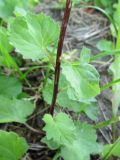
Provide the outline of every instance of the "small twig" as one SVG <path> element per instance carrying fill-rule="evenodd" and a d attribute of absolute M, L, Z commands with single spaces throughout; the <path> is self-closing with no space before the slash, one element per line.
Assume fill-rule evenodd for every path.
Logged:
<path fill-rule="evenodd" d="M 32 127 L 26 123 L 24 125 L 30 130 L 35 133 L 39 134 L 44 135 L 44 132 L 40 130 L 38 130 Z"/>
<path fill-rule="evenodd" d="M 102 130 L 103 129 L 99 129 L 99 130 L 103 137 L 105 141 L 109 144 L 111 144 L 111 142 L 110 141 Z"/>
<path fill-rule="evenodd" d="M 29 143 L 30 148 L 28 149 L 30 150 L 39 151 L 40 150 L 47 149 L 47 146 L 42 145 L 33 143 Z"/>
<path fill-rule="evenodd" d="M 61 31 L 58 44 L 57 54 L 56 61 L 55 72 L 54 87 L 53 96 L 51 105 L 50 110 L 50 114 L 52 115 L 54 114 L 54 110 L 56 102 L 58 91 L 59 82 L 60 74 L 61 59 L 62 53 L 63 44 L 64 40 L 66 31 L 68 22 L 70 15 L 72 5 L 71 0 L 67 0 L 66 3 L 66 8 L 64 13 L 64 17 L 62 22 Z"/>

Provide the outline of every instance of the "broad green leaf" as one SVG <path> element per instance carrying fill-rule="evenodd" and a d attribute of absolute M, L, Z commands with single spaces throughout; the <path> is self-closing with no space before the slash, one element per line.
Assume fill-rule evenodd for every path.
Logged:
<path fill-rule="evenodd" d="M 24 154 L 25 154 L 28 149 L 28 146 L 24 138 L 18 136 L 16 133 L 12 132 L 6 132 L 1 130 L 0 133 L 0 160 L 20 160 Z"/>
<path fill-rule="evenodd" d="M 45 115 L 43 119 L 46 125 L 45 126 L 43 129 L 46 133 L 46 137 L 48 141 L 52 140 L 54 142 L 63 145 L 61 144 L 66 144 L 72 142 L 75 137 L 75 127 L 73 122 L 69 117 L 67 114 L 60 112 L 62 113 L 58 113 L 56 116 L 52 117 L 51 115 L 47 114 Z"/>
<path fill-rule="evenodd" d="M 27 119 L 28 116 L 31 115 L 34 109 L 34 105 L 29 102 L 30 101 L 24 100 L 11 99 L 1 96 L 0 97 L 0 123 L 14 122 L 25 123 Z"/>
<path fill-rule="evenodd" d="M 90 160 L 90 155 L 93 154 L 93 155 L 101 152 L 102 150 L 102 146 L 97 143 L 96 140 L 97 138 L 96 133 L 92 126 L 89 125 L 85 123 L 80 123 L 79 121 L 76 125 L 76 129 L 77 137 L 78 138 L 74 139 L 73 143 L 69 144 L 65 146 L 61 147 L 61 155 L 64 159 L 65 160 Z"/>
<path fill-rule="evenodd" d="M 105 160 L 107 160 L 112 156 L 120 157 L 120 138 L 113 144 L 105 145 L 103 152 L 103 155 L 101 156 L 103 156 Z"/>
<path fill-rule="evenodd" d="M 72 111 L 79 112 L 83 110 L 81 109 L 84 109 L 87 105 L 87 103 L 83 104 L 82 102 L 74 101 L 70 99 L 69 98 L 67 94 L 67 89 L 64 89 L 64 87 L 63 83 L 66 83 L 63 81 L 61 81 L 63 79 L 60 79 L 60 89 L 58 90 L 60 90 L 58 94 L 57 100 L 57 104 L 62 107 L 65 108 L 67 108 Z M 53 92 L 53 82 L 50 80 L 49 79 L 46 85 L 43 90 L 43 95 L 44 99 L 47 103 L 48 104 L 50 105 L 51 103 Z M 62 87 L 61 85 L 62 83 Z"/>
<path fill-rule="evenodd" d="M 114 44 L 110 41 L 103 39 L 99 41 L 96 46 L 97 46 L 97 48 L 101 51 L 108 51 L 109 50 L 110 51 L 114 49 Z"/>
<path fill-rule="evenodd" d="M 47 144 L 51 149 L 59 149 L 61 157 L 65 160 L 90 160 L 90 156 L 92 153 L 92 155 L 101 153 L 103 148 L 102 145 L 99 144 L 95 141 L 97 141 L 97 137 L 96 132 L 92 125 L 86 124 L 88 123 L 83 123 L 77 122 L 73 123 L 73 121 L 67 115 L 63 113 L 59 113 L 59 114 L 54 117 L 54 118 L 50 115 L 45 115 L 44 120 L 46 124 L 44 130 L 45 132 L 46 130 L 46 136 L 43 140 L 43 142 Z"/>
<path fill-rule="evenodd" d="M 19 95 L 22 91 L 22 86 L 20 82 L 20 81 L 13 77 L 3 76 L 5 75 L 0 75 L 0 95 L 1 95 L 12 98 L 13 97 L 17 97 L 17 95 Z"/>
<path fill-rule="evenodd" d="M 85 100 L 83 101 L 93 98 L 100 93 L 99 82 L 99 75 L 96 69 L 91 65 L 86 63 L 80 64 L 79 63 L 73 64 L 67 63 L 62 65 L 62 73 L 66 78 L 66 79 L 71 87 L 72 88 L 68 88 L 68 94 L 69 98 L 73 100 L 79 100 L 77 101 Z"/>
<path fill-rule="evenodd" d="M 92 99 L 84 101 L 78 101 L 72 100 L 68 97 L 67 90 L 69 86 L 67 88 L 66 85 L 67 87 L 67 82 L 63 76 L 61 75 L 60 79 L 59 90 L 59 91 L 57 99 L 57 105 L 59 105 L 61 107 L 66 108 L 71 111 L 78 112 L 78 113 L 82 112 L 86 113 L 89 118 L 93 120 L 96 120 L 98 116 L 99 111 L 98 110 L 97 104 L 95 99 Z M 53 90 L 53 81 L 49 80 L 48 81 L 46 85 L 43 90 L 43 95 L 44 99 L 47 103 L 48 104 L 50 105 L 52 100 Z"/>
<path fill-rule="evenodd" d="M 28 14 L 26 16 L 22 17 L 18 17 L 13 20 L 10 25 L 10 39 L 11 43 L 15 48 L 17 52 L 23 55 L 23 58 L 27 59 L 38 60 L 44 58 L 48 56 L 48 51 L 49 47 L 54 46 L 56 45 L 59 35 L 59 25 L 55 22 L 50 17 L 45 15 L 45 14 L 42 13 L 38 15 Z"/>

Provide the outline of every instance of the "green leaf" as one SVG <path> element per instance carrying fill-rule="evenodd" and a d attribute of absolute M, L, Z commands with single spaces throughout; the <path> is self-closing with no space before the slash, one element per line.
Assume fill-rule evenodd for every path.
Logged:
<path fill-rule="evenodd" d="M 38 15 L 29 14 L 24 17 L 18 17 L 10 23 L 10 38 L 11 44 L 15 47 L 17 52 L 23 55 L 23 58 L 27 59 L 38 60 L 46 57 L 47 55 L 48 57 L 48 48 L 54 45 L 55 46 L 57 42 L 59 35 L 59 25 L 55 22 L 50 17 L 45 15 L 45 14 L 42 13 Z"/>
<path fill-rule="evenodd" d="M 111 144 L 105 145 L 103 152 L 103 155 L 101 156 L 103 156 L 105 160 L 107 160 L 112 156 L 120 157 L 120 138 L 118 138 L 118 140 L 113 144 Z"/>
<path fill-rule="evenodd" d="M 0 52 L 0 66 L 4 66 L 5 64 L 5 62 L 3 56 L 2 57 Z"/>
<path fill-rule="evenodd" d="M 96 132 L 92 125 L 87 124 L 85 123 L 75 122 L 75 125 L 73 122 L 65 113 L 60 113 L 53 117 L 50 115 L 46 114 L 43 120 L 44 120 L 46 124 L 44 128 L 44 131 L 46 131 L 46 136 L 43 140 L 43 142 L 47 144 L 51 149 L 59 149 L 61 157 L 65 160 L 90 160 L 90 156 L 92 153 L 92 155 L 101 153 L 103 148 L 102 145 L 101 145 L 96 142 L 97 138 Z"/>
<path fill-rule="evenodd" d="M 60 77 L 60 87 L 59 91 L 60 90 L 58 94 L 57 100 L 57 104 L 62 107 L 65 108 L 67 108 L 72 111 L 79 112 L 84 108 L 86 107 L 87 103 L 85 104 L 81 103 L 83 102 L 74 101 L 69 98 L 67 94 L 67 89 L 64 89 L 65 85 L 64 87 L 64 84 L 66 80 L 64 82 Z M 44 99 L 47 103 L 48 104 L 50 105 L 51 103 L 53 92 L 53 81 L 49 80 L 48 81 L 46 85 L 43 90 L 43 95 Z"/>
<path fill-rule="evenodd" d="M 68 86 L 67 88 L 67 82 L 63 76 L 63 75 L 60 76 L 59 91 L 57 99 L 57 103 L 55 103 L 61 107 L 66 108 L 71 111 L 78 112 L 76 113 L 84 112 L 90 119 L 95 120 L 96 120 L 99 114 L 99 112 L 96 101 L 95 99 L 91 99 L 84 101 L 80 101 L 72 100 L 68 97 L 67 90 L 70 87 Z M 44 99 L 47 103 L 48 104 L 50 105 L 52 100 L 53 90 L 53 80 L 52 82 L 49 78 L 48 80 L 45 87 L 43 89 L 43 95 Z"/>
<path fill-rule="evenodd" d="M 72 142 L 75 136 L 75 127 L 73 122 L 69 117 L 67 114 L 63 113 L 58 113 L 56 116 L 52 117 L 51 115 L 47 114 L 45 115 L 43 119 L 46 124 L 44 128 L 43 129 L 46 133 L 47 140 L 49 141 L 51 140 L 58 144 L 62 144 L 60 145 L 66 144 Z"/>
<path fill-rule="evenodd" d="M 17 97 L 17 95 L 19 95 L 22 91 L 22 87 L 21 83 L 17 79 L 13 77 L 9 77 L 2 75 L 0 75 L 0 95 L 1 95 L 12 98 L 13 97 Z"/>
<path fill-rule="evenodd" d="M 6 132 L 1 130 L 0 133 L 0 160 L 20 160 L 24 154 L 25 154 L 28 149 L 28 146 L 24 138 L 20 137 L 15 133 L 11 132 Z"/>
<path fill-rule="evenodd" d="M 26 8 L 27 10 L 29 2 L 28 0 L 0 0 L 0 18 L 3 18 L 6 22 L 8 19 L 8 18 L 12 17 L 14 15 L 14 11 L 16 7 L 19 7 Z"/>
<path fill-rule="evenodd" d="M 86 113 L 86 114 L 91 120 L 96 121 L 98 119 L 99 113 L 99 109 L 96 99 L 90 99 L 92 100 L 88 101 L 88 105 L 83 109 L 84 113 Z"/>
<path fill-rule="evenodd" d="M 118 117 L 114 117 L 110 119 L 102 122 L 97 123 L 94 127 L 96 129 L 104 128 L 105 127 L 119 122 L 120 120 L 120 118 Z"/>
<path fill-rule="evenodd" d="M 96 154 L 101 152 L 102 150 L 102 146 L 97 143 L 96 140 L 97 138 L 96 133 L 92 126 L 85 123 L 79 123 L 79 121 L 76 125 L 76 129 L 77 137 L 78 138 L 74 139 L 73 143 L 69 144 L 65 146 L 61 147 L 61 155 L 64 159 L 65 160 L 90 160 L 90 154 Z"/>
<path fill-rule="evenodd" d="M 89 48 L 83 47 L 81 52 L 80 55 L 80 62 L 83 63 L 89 63 L 90 59 L 91 51 Z"/>
<path fill-rule="evenodd" d="M 47 145 L 51 150 L 55 150 L 59 148 L 60 148 L 61 144 L 58 143 L 53 141 L 54 140 L 47 140 L 47 137 L 44 137 L 41 141 Z"/>
<path fill-rule="evenodd" d="M 22 73 L 14 60 L 10 54 L 10 53 L 13 49 L 13 48 L 10 44 L 8 39 L 7 30 L 5 28 L 1 27 L 0 28 L 0 53 L 1 59 L 0 57 L 1 62 L 1 66 L 7 66 L 9 68 L 15 69 L 21 76 L 22 74 Z"/>
<path fill-rule="evenodd" d="M 45 102 L 48 102 L 46 103 L 50 105 L 52 101 L 53 89 L 53 85 L 54 87 L 53 82 L 54 81 L 52 81 L 49 79 L 48 79 L 46 84 L 42 91 L 43 97 Z"/>
<path fill-rule="evenodd" d="M 5 29 L 6 28 L 0 27 L 0 52 L 2 53 L 6 53 L 7 51 L 7 53 L 11 52 L 13 48 L 10 44 L 8 39 L 7 30 Z"/>
<path fill-rule="evenodd" d="M 96 46 L 97 46 L 97 48 L 101 51 L 108 51 L 109 50 L 110 51 L 114 49 L 114 46 L 112 42 L 104 39 L 103 39 L 99 41 Z"/>
<path fill-rule="evenodd" d="M 83 101 L 93 98 L 100 93 L 99 82 L 99 75 L 96 69 L 91 65 L 86 63 L 82 64 L 76 63 L 77 64 L 73 64 L 67 63 L 62 65 L 62 73 L 66 78 L 66 79 L 71 87 L 72 88 L 68 88 L 68 94 L 69 98 L 73 100 L 79 100 L 77 101 L 85 100 Z"/>
<path fill-rule="evenodd" d="M 17 1 L 15 0 L 0 0 L 0 17 L 3 18 L 7 19 L 9 17 L 13 15 L 13 12 L 15 8 L 16 4 Z"/>
<path fill-rule="evenodd" d="M 1 96 L 0 97 L 0 123 L 14 122 L 25 123 L 27 119 L 27 116 L 31 115 L 34 109 L 34 105 L 29 102 L 30 101 L 24 100 L 20 100 L 12 99 L 14 100 Z"/>

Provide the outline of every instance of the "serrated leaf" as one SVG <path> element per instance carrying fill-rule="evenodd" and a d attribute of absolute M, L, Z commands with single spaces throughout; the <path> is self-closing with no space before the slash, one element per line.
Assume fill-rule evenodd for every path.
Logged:
<path fill-rule="evenodd" d="M 68 88 L 68 94 L 69 98 L 73 100 L 79 100 L 77 101 L 85 100 L 83 101 L 93 98 L 100 93 L 99 80 L 99 75 L 96 69 L 91 65 L 86 63 L 80 64 L 79 63 L 73 64 L 67 63 L 62 65 L 62 73 L 66 78 L 66 79 L 71 87 L 72 88 Z"/>
<path fill-rule="evenodd" d="M 59 91 L 57 99 L 57 103 L 55 103 L 61 107 L 66 108 L 71 111 L 77 112 L 78 113 L 82 112 L 86 113 L 89 118 L 93 120 L 96 120 L 98 116 L 99 111 L 97 105 L 96 101 L 95 99 L 91 99 L 84 101 L 80 101 L 72 100 L 68 97 L 67 90 L 69 86 L 67 87 L 66 88 L 67 84 L 67 83 L 64 77 L 61 74 L 59 86 Z M 52 100 L 53 90 L 53 80 L 52 82 L 49 78 L 47 82 L 47 83 L 43 90 L 43 97 L 46 102 L 50 105 Z"/>
<path fill-rule="evenodd" d="M 28 116 L 31 115 L 34 109 L 34 105 L 28 101 L 26 100 L 25 100 L 9 99 L 9 98 L 1 96 L 0 97 L 0 123 L 14 122 L 25 123 L 26 121 Z"/>
<path fill-rule="evenodd" d="M 22 157 L 26 152 L 28 150 L 28 146 L 24 138 L 20 137 L 15 133 L 11 132 L 0 131 L 0 160 L 20 160 Z"/>
<path fill-rule="evenodd" d="M 3 76 L 5 75 L 0 75 L 0 95 L 1 95 L 12 98 L 14 97 L 18 97 L 16 96 L 19 95 L 22 91 L 22 83 L 21 85 L 20 81 L 13 77 Z"/>
<path fill-rule="evenodd" d="M 47 114 L 45 115 L 43 119 L 46 124 L 44 128 L 43 129 L 46 133 L 47 140 L 49 141 L 51 140 L 58 144 L 65 144 L 69 143 L 74 140 L 75 134 L 75 127 L 73 122 L 69 117 L 67 114 L 60 112 L 62 113 L 58 113 L 56 116 L 52 117 L 51 115 Z"/>
<path fill-rule="evenodd" d="M 97 143 L 96 140 L 97 138 L 96 133 L 92 126 L 89 125 L 85 123 L 82 123 L 82 124 L 78 122 L 76 125 L 76 129 L 77 137 L 71 144 L 61 147 L 61 155 L 64 159 L 65 160 L 90 160 L 90 154 L 96 154 L 101 152 L 102 150 L 102 146 Z"/>
<path fill-rule="evenodd" d="M 67 108 L 72 111 L 78 112 L 83 111 L 81 110 L 85 108 L 87 104 L 83 104 L 82 102 L 74 101 L 70 99 L 69 98 L 67 94 L 67 90 L 65 88 L 64 90 L 63 84 L 66 83 L 61 80 L 63 79 L 60 79 L 60 90 L 58 94 L 57 100 L 57 104 L 60 106 L 64 108 Z M 50 80 L 49 79 L 46 85 L 43 90 L 43 96 L 45 101 L 50 105 L 52 100 L 53 90 L 53 82 Z M 62 87 L 61 85 L 62 83 Z"/>
<path fill-rule="evenodd" d="M 118 138 L 118 140 L 113 144 L 111 144 L 105 145 L 102 156 L 107 159 L 108 159 L 112 156 L 120 157 L 120 138 Z"/>
<path fill-rule="evenodd" d="M 59 35 L 59 27 L 57 23 L 53 21 L 50 17 L 45 15 L 45 14 L 42 13 L 38 15 L 29 14 L 23 17 L 17 17 L 12 23 L 11 21 L 10 30 L 10 38 L 11 44 L 15 47 L 17 52 L 23 55 L 23 58 L 27 59 L 38 60 L 44 58 L 48 55 L 48 51 L 47 50 L 50 46 L 54 45 L 55 46 L 57 42 Z"/>

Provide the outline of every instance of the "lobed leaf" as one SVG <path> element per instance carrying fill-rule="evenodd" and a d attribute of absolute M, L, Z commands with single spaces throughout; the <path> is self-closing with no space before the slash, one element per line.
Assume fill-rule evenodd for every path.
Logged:
<path fill-rule="evenodd" d="M 64 78 L 62 74 L 60 78 L 59 91 L 57 99 L 57 105 L 59 105 L 61 107 L 66 108 L 71 111 L 77 112 L 78 113 L 82 112 L 86 113 L 89 118 L 93 120 L 96 120 L 98 116 L 99 112 L 98 107 L 97 109 L 97 104 L 95 99 L 90 99 L 85 101 L 81 101 L 71 100 L 68 95 L 67 92 L 67 91 L 69 87 L 68 85 L 67 87 L 67 82 L 65 78 Z M 53 83 L 49 78 L 48 81 L 46 85 L 43 90 L 43 97 L 46 102 L 50 105 L 52 100 L 53 90 Z"/>
<path fill-rule="evenodd" d="M 58 144 L 66 144 L 72 142 L 75 136 L 75 128 L 74 124 L 67 114 L 63 113 L 59 113 L 53 118 L 51 115 L 47 114 L 45 115 L 43 119 L 46 124 L 44 128 L 43 129 L 46 133 L 47 140 L 49 141 L 51 140 L 57 143 Z"/>
<path fill-rule="evenodd" d="M 81 64 L 79 63 L 73 64 L 67 63 L 62 65 L 62 73 L 66 78 L 66 79 L 71 87 L 72 88 L 68 88 L 68 94 L 69 98 L 73 100 L 79 100 L 77 101 L 85 100 L 83 101 L 93 98 L 100 93 L 99 80 L 99 75 L 97 71 L 92 65 L 85 63 Z"/>
<path fill-rule="evenodd" d="M 25 154 L 28 149 L 28 146 L 24 138 L 20 137 L 15 133 L 14 132 L 10 132 L 2 131 L 1 129 L 0 134 L 0 160 L 20 160 L 24 154 Z"/>
<path fill-rule="evenodd" d="M 28 101 L 24 100 L 10 99 L 6 97 L 0 96 L 0 123 L 14 122 L 25 123 L 27 119 L 27 116 L 31 115 L 34 109 L 34 105 L 32 104 Z"/>
<path fill-rule="evenodd" d="M 62 147 L 61 150 L 61 155 L 64 159 L 65 160 L 76 160 L 74 159 L 79 160 L 77 159 L 82 160 L 90 160 L 90 155 L 92 154 L 96 154 L 101 152 L 102 150 L 102 146 L 97 143 L 96 140 L 97 139 L 96 132 L 91 125 L 89 125 L 85 123 L 83 123 L 77 122 L 76 125 L 76 131 L 77 135 L 76 139 L 74 139 L 73 143 Z"/>
<path fill-rule="evenodd" d="M 19 80 L 13 77 L 3 76 L 5 75 L 0 75 L 0 95 L 2 95 L 6 97 L 13 98 L 14 96 L 14 98 L 18 96 L 16 95 L 19 95 L 22 91 L 22 85 Z"/>
<path fill-rule="evenodd" d="M 53 117 L 50 115 L 45 115 L 44 119 L 43 119 L 46 124 L 44 130 L 45 132 L 46 130 L 46 135 L 43 140 L 43 142 L 47 144 L 49 148 L 53 149 L 58 149 L 60 150 L 60 154 L 59 155 L 65 160 L 86 160 L 90 160 L 90 155 L 93 154 L 91 155 L 97 154 L 102 152 L 102 145 L 101 145 L 96 142 L 97 138 L 96 132 L 92 125 L 91 125 L 84 123 L 77 122 L 73 123 L 72 119 L 68 118 L 68 115 L 64 113 L 58 113 L 57 115 Z"/>
<path fill-rule="evenodd" d="M 18 17 L 10 23 L 10 41 L 11 43 L 15 48 L 17 52 L 23 55 L 23 58 L 28 59 L 37 60 L 42 59 L 48 56 L 48 48 L 56 45 L 59 35 L 59 27 L 57 23 L 53 21 L 50 17 L 45 15 L 45 14 L 42 13 L 38 15 L 28 14 L 26 16 L 22 17 Z"/>

